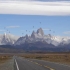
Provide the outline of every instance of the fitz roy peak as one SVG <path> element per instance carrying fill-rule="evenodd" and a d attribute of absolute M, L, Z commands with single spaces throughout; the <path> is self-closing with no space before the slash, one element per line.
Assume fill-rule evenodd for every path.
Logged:
<path fill-rule="evenodd" d="M 43 32 L 42 28 L 41 28 L 37 30 L 37 34 L 40 36 L 44 36 L 44 32 Z"/>

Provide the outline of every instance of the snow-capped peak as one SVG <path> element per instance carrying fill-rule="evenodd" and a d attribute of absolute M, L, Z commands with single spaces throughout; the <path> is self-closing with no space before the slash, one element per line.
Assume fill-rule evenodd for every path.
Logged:
<path fill-rule="evenodd" d="M 31 35 L 32 38 L 35 38 L 37 34 L 36 33 L 34 30 Z"/>
<path fill-rule="evenodd" d="M 15 40 L 16 42 L 19 37 L 11 34 L 5 34 L 7 33 L 0 35 L 0 45 L 7 45 L 5 44 L 11 45 L 15 43 Z"/>
<path fill-rule="evenodd" d="M 42 28 L 40 28 L 37 30 L 37 34 L 43 36 L 44 36 L 44 33 Z"/>

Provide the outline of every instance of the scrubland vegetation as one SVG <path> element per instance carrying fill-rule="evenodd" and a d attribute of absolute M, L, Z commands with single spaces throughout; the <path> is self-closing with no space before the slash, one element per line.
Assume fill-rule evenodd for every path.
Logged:
<path fill-rule="evenodd" d="M 49 61 L 54 62 L 66 64 L 69 64 L 70 66 L 70 53 L 20 53 L 16 54 L 18 53 L 14 53 L 12 54 L 0 54 L 0 63 L 3 63 L 8 60 L 12 58 L 14 55 L 20 57 L 25 58 L 36 59 Z"/>
<path fill-rule="evenodd" d="M 12 58 L 12 55 L 6 54 L 0 54 L 0 64 L 3 63 Z"/>
<path fill-rule="evenodd" d="M 46 54 L 25 54 L 21 55 L 22 57 L 27 58 L 36 59 L 49 61 L 54 62 L 61 63 L 65 64 L 63 63 L 68 64 L 70 64 L 70 53 L 50 53 Z"/>

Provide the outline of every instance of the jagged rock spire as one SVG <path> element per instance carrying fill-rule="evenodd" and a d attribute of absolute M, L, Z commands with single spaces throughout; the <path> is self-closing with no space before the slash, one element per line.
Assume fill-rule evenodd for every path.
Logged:
<path fill-rule="evenodd" d="M 40 28 L 37 30 L 37 34 L 42 34 L 40 35 L 44 36 L 44 32 L 42 28 Z"/>

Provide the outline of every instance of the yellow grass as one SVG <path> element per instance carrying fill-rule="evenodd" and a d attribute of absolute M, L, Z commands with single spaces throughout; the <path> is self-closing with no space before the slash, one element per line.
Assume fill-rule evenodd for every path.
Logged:
<path fill-rule="evenodd" d="M 10 59 L 12 58 L 10 57 L 12 56 L 8 55 L 3 54 L 3 56 L 1 53 L 0 58 L 0 63 L 3 63 Z"/>
<path fill-rule="evenodd" d="M 37 59 L 44 60 L 48 61 L 61 63 L 70 64 L 70 53 L 49 53 L 47 54 L 29 54 L 21 55 L 21 56 L 26 58 Z"/>

